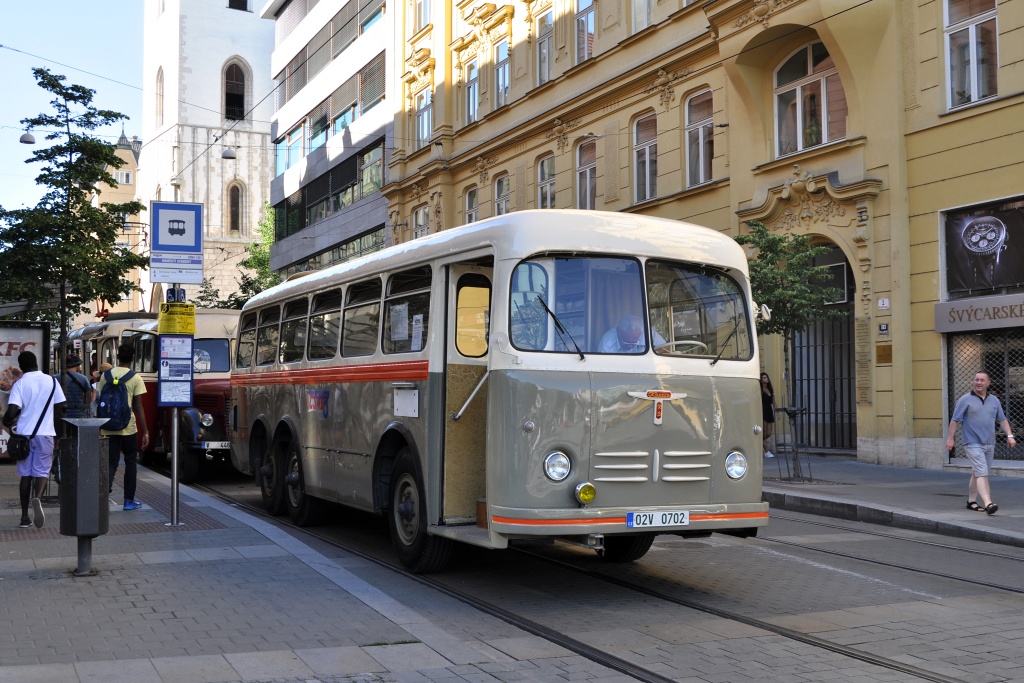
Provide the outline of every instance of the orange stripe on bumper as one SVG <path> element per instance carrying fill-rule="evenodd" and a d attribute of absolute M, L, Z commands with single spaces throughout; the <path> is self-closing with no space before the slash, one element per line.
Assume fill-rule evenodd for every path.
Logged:
<path fill-rule="evenodd" d="M 690 521 L 725 520 L 734 519 L 767 519 L 770 515 L 766 512 L 751 512 L 749 513 L 728 513 L 706 514 L 690 514 Z"/>

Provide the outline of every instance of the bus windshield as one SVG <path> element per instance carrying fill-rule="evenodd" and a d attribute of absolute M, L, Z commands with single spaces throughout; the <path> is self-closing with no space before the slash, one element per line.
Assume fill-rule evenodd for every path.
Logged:
<path fill-rule="evenodd" d="M 193 362 L 194 370 L 199 373 L 212 372 L 230 372 L 229 340 L 221 338 L 211 338 L 209 339 L 195 339 L 193 349 Z"/>
<path fill-rule="evenodd" d="M 510 292 L 510 335 L 514 347 L 525 350 L 567 353 L 608 354 L 644 354 L 650 351 L 667 356 L 704 356 L 716 359 L 749 360 L 753 350 L 748 315 L 740 285 L 722 271 L 696 265 L 651 260 L 642 265 L 638 258 L 543 256 L 523 261 L 514 269 Z"/>

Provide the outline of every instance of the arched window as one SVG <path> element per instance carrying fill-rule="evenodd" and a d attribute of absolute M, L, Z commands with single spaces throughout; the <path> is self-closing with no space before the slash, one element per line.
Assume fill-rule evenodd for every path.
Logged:
<path fill-rule="evenodd" d="M 478 190 L 476 187 L 468 188 L 465 194 L 465 209 L 466 223 L 474 222 L 479 219 L 479 207 Z"/>
<path fill-rule="evenodd" d="M 164 118 L 164 76 L 162 68 L 159 68 L 156 76 L 155 93 L 155 124 L 158 129 L 163 126 Z"/>
<path fill-rule="evenodd" d="M 597 181 L 596 142 L 592 139 L 588 139 L 577 147 L 577 208 L 591 210 L 596 209 L 596 193 Z"/>
<path fill-rule="evenodd" d="M 540 160 L 537 165 L 538 199 L 537 208 L 544 209 L 551 209 L 555 208 L 555 159 L 554 155 L 549 155 Z"/>
<path fill-rule="evenodd" d="M 847 101 L 835 64 L 823 43 L 818 40 L 802 47 L 787 58 L 776 71 L 774 79 L 777 129 L 777 155 L 782 156 L 844 138 L 846 134 Z"/>
<path fill-rule="evenodd" d="M 245 116 L 245 76 L 241 67 L 236 64 L 230 64 L 226 70 L 224 88 L 225 96 L 224 115 L 227 120 L 243 120 Z"/>
<path fill-rule="evenodd" d="M 713 102 L 711 90 L 705 90 L 688 98 L 686 105 L 686 144 L 687 166 L 687 186 L 693 186 L 708 182 L 712 176 L 713 142 Z"/>
<path fill-rule="evenodd" d="M 239 233 L 241 228 L 242 202 L 242 189 L 237 185 L 232 185 L 229 190 L 229 228 L 232 233 Z"/>
<path fill-rule="evenodd" d="M 510 209 L 510 196 L 511 190 L 509 174 L 503 174 L 496 177 L 494 183 L 494 188 L 495 216 L 503 215 L 509 213 Z"/>

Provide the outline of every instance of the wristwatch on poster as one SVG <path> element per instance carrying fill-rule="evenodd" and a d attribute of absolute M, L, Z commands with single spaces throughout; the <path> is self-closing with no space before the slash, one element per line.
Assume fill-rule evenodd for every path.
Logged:
<path fill-rule="evenodd" d="M 988 279 L 990 284 L 994 275 L 994 271 L 999 262 L 1000 253 L 1007 248 L 1008 233 L 1005 225 L 1000 219 L 993 216 L 983 216 L 974 219 L 966 225 L 962 233 L 962 242 L 971 260 L 976 282 L 979 280 L 979 268 L 987 268 Z"/>

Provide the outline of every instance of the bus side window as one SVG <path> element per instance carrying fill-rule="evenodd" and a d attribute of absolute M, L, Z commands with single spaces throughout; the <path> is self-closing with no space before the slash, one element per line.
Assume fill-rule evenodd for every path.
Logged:
<path fill-rule="evenodd" d="M 541 297 L 548 303 L 548 274 L 542 266 L 533 262 L 525 262 L 518 265 L 513 273 L 510 306 L 510 332 L 512 343 L 516 348 L 527 350 L 541 350 L 547 347 L 548 316 L 537 297 Z"/>
<path fill-rule="evenodd" d="M 331 359 L 335 357 L 338 345 L 341 315 L 341 290 L 333 290 L 328 292 L 319 293 L 313 297 L 308 334 L 307 358 L 311 360 Z"/>
<path fill-rule="evenodd" d="M 257 332 L 256 349 L 256 365 L 261 366 L 273 365 L 277 360 L 279 348 L 278 344 L 279 334 L 278 324 L 280 315 L 280 309 L 277 305 L 261 311 L 259 315 L 259 324 Z"/>
<path fill-rule="evenodd" d="M 465 357 L 478 358 L 484 356 L 488 350 L 491 287 L 488 278 L 481 274 L 468 273 L 461 276 L 457 282 L 456 305 L 456 321 L 455 344 L 459 353 Z"/>
<path fill-rule="evenodd" d="M 284 306 L 283 322 L 281 326 L 281 339 L 280 362 L 285 363 L 300 362 L 303 358 L 305 353 L 308 306 L 308 300 L 305 296 L 303 298 L 287 302 Z"/>
<path fill-rule="evenodd" d="M 236 352 L 235 367 L 239 369 L 244 368 L 249 368 L 252 363 L 255 346 L 256 336 L 257 318 L 255 313 L 250 313 L 243 318 L 239 326 L 239 337 Z"/>
<path fill-rule="evenodd" d="M 137 334 L 125 340 L 121 343 L 130 343 L 134 345 L 135 351 L 134 359 L 132 365 L 132 369 L 137 372 L 151 373 L 156 371 L 159 351 L 155 335 L 149 334 Z"/>
<path fill-rule="evenodd" d="M 382 344 L 384 353 L 397 353 L 418 352 L 423 350 L 428 330 L 430 297 L 431 269 L 428 265 L 394 274 L 390 277 L 385 305 L 384 335 Z"/>
<path fill-rule="evenodd" d="M 380 316 L 380 303 L 382 288 L 380 278 L 349 285 L 343 318 L 342 345 L 342 357 L 368 356 L 376 353 Z"/>

